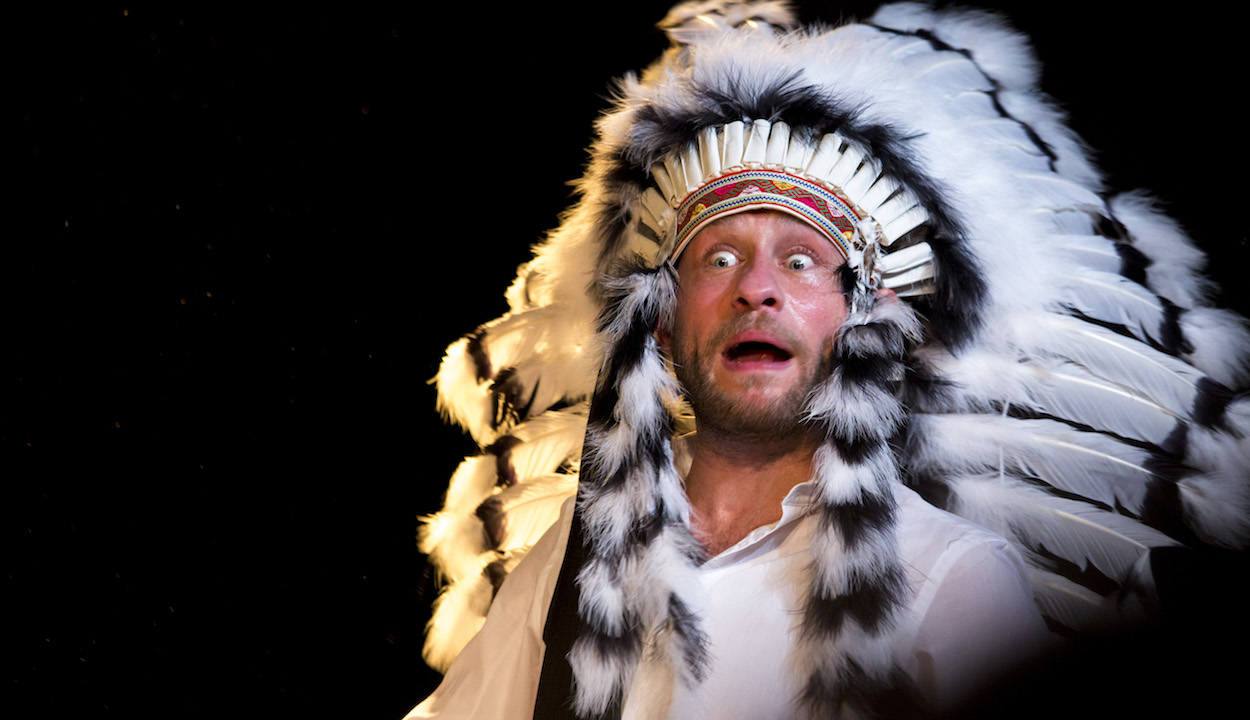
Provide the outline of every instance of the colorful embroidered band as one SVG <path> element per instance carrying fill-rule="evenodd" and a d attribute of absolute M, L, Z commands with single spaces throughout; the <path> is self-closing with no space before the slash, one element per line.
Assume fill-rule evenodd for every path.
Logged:
<path fill-rule="evenodd" d="M 695 234 L 708 223 L 722 216 L 753 209 L 773 209 L 788 213 L 806 221 L 828 237 L 844 256 L 848 258 L 858 228 L 857 217 L 846 201 L 824 187 L 782 171 L 753 169 L 735 172 L 720 178 L 696 190 L 678 208 L 674 249 L 670 257 L 675 260 Z"/>

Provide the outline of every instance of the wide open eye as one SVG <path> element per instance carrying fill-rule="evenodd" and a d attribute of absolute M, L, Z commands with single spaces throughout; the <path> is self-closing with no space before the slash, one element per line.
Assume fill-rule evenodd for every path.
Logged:
<path fill-rule="evenodd" d="M 816 264 L 814 259 L 809 255 L 801 253 L 796 253 L 789 256 L 786 260 L 785 265 L 788 270 L 805 270 L 811 268 Z"/>
<path fill-rule="evenodd" d="M 722 250 L 710 255 L 709 264 L 714 267 L 721 268 L 735 266 L 738 262 L 737 257 L 732 252 Z"/>

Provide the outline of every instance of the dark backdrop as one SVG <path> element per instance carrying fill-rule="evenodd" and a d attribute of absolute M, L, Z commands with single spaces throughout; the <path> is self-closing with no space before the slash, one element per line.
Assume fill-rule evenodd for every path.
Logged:
<path fill-rule="evenodd" d="M 0 285 L 4 331 L 0 339 L 0 506 L 3 510 L 5 696 L 30 717 L 229 716 L 399 718 L 438 681 L 420 660 L 421 629 L 433 588 L 414 543 L 417 516 L 435 510 L 449 474 L 471 445 L 437 418 L 429 380 L 447 343 L 503 310 L 502 292 L 516 267 L 565 205 L 608 79 L 648 62 L 664 44 L 652 27 L 668 3 L 642 2 L 610 18 L 542 7 L 441 11 L 356 9 L 344 4 L 279 13 L 243 7 L 54 9 L 7 14 L 12 137 Z M 1214 259 L 1213 274 L 1235 290 L 1247 255 L 1239 177 L 1247 154 L 1224 85 L 1239 92 L 1243 68 L 1234 28 L 1183 17 L 1088 9 L 1063 1 L 1015 15 L 1037 37 L 1048 88 L 1061 97 L 1117 186 L 1150 188 L 1166 199 Z"/>

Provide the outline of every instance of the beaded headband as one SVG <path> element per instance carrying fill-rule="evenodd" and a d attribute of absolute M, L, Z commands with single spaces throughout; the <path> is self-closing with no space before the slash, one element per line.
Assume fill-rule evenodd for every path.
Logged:
<path fill-rule="evenodd" d="M 690 195 L 682 204 L 677 212 L 675 245 L 671 257 L 675 261 L 696 233 L 715 219 L 747 210 L 773 209 L 804 219 L 829 239 L 842 255 L 849 258 L 858 232 L 858 218 L 847 202 L 832 192 L 807 180 L 778 170 L 759 169 L 738 171 L 715 180 Z"/>

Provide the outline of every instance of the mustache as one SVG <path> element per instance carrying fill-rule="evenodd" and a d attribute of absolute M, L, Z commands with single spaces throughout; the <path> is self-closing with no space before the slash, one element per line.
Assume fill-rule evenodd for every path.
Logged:
<path fill-rule="evenodd" d="M 711 347 L 722 349 L 731 338 L 741 333 L 751 330 L 766 333 L 794 350 L 806 345 L 799 337 L 769 317 L 758 313 L 734 316 L 723 326 L 715 331 L 709 339 Z"/>

